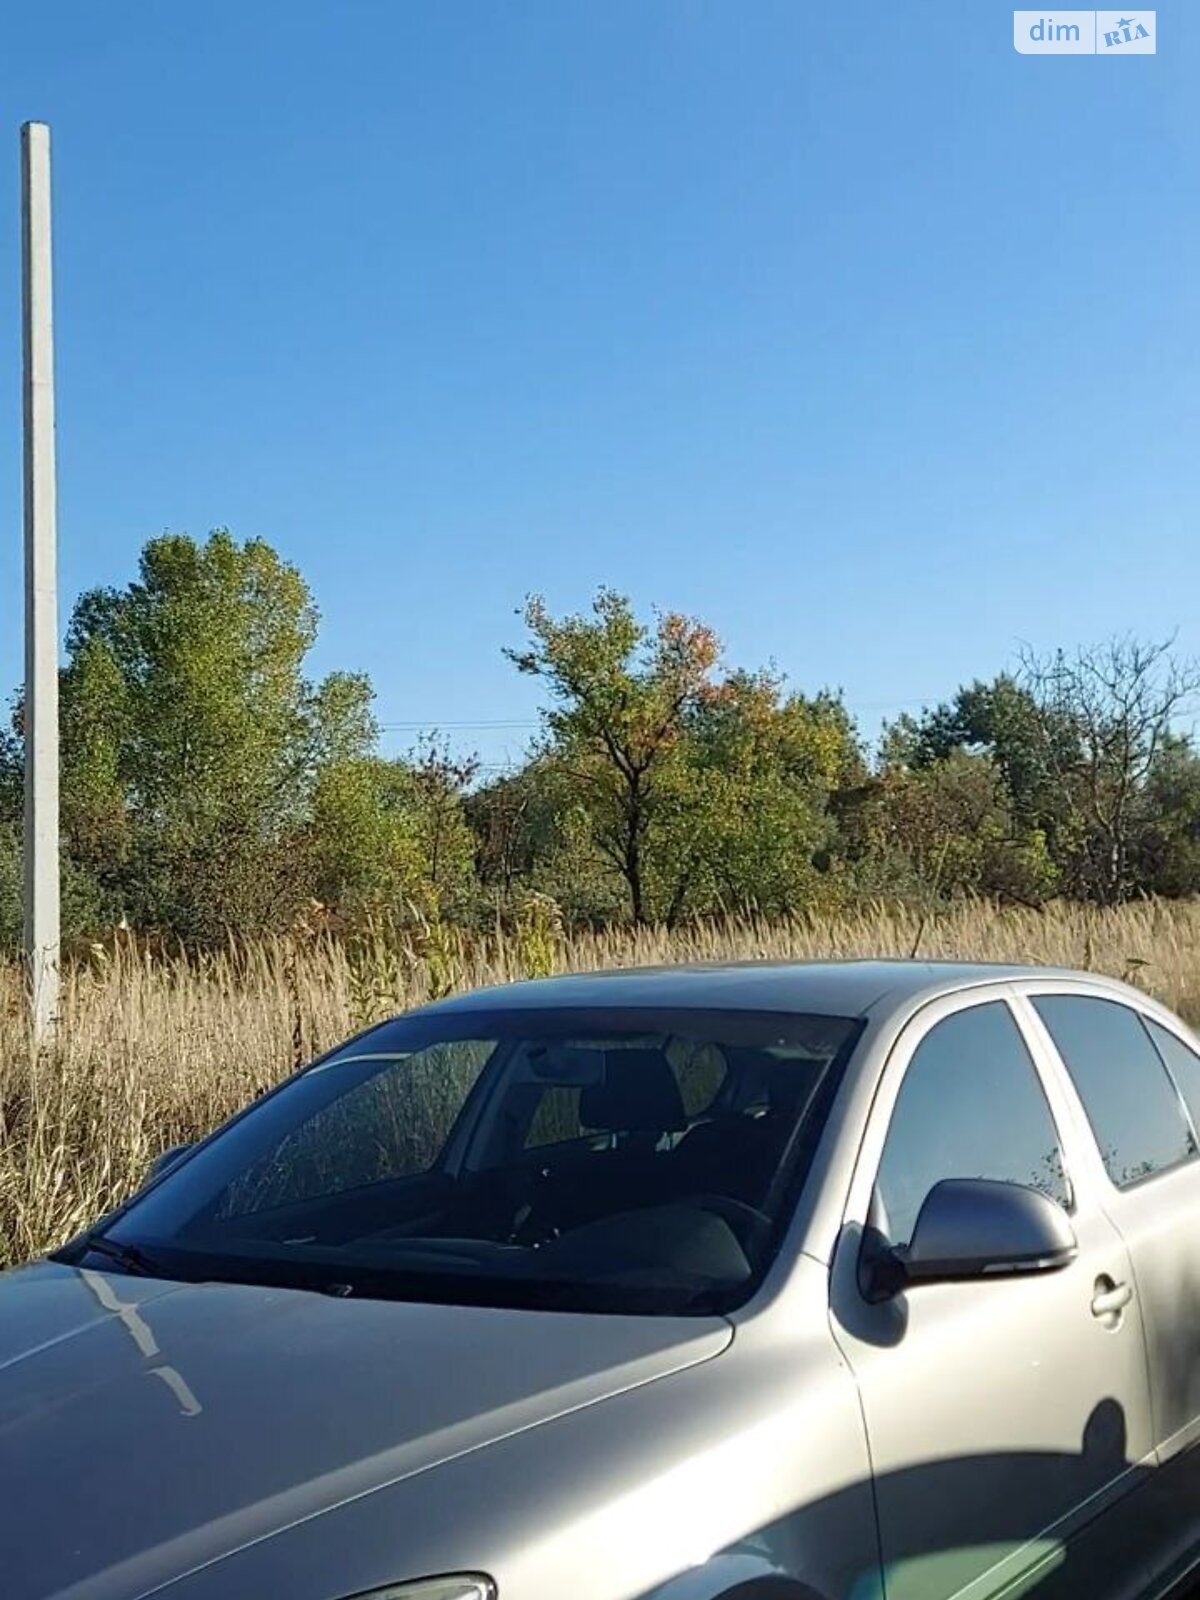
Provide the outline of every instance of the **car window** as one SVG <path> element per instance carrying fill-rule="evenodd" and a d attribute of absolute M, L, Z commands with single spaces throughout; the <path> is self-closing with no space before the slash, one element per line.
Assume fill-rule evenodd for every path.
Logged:
<path fill-rule="evenodd" d="M 1085 1109 L 1110 1178 L 1119 1187 L 1126 1187 L 1178 1164 L 1197 1153 L 1195 1140 L 1178 1094 L 1137 1013 L 1116 1001 L 1080 995 L 1038 995 L 1031 998 L 1068 1070 Z"/>
<path fill-rule="evenodd" d="M 378 1026 L 264 1098 L 133 1200 L 112 1224 L 174 1277 L 331 1289 L 339 1294 L 583 1311 L 706 1315 L 742 1302 L 757 1285 L 778 1248 L 863 1023 L 852 1016 L 687 1009 L 518 1007 L 418 1012 Z M 760 1115 L 742 1114 L 741 1088 L 766 1094 Z"/>
<path fill-rule="evenodd" d="M 1194 1128 L 1200 1127 L 1200 1056 L 1176 1035 L 1152 1020 L 1142 1018 L 1180 1093 L 1188 1110 Z"/>
<path fill-rule="evenodd" d="M 935 1025 L 919 1044 L 909 1063 L 889 1126 L 876 1187 L 876 1223 L 892 1245 L 908 1244 L 923 1200 L 938 1181 L 957 1178 L 982 1178 L 1014 1182 L 1038 1189 L 1060 1203 L 1069 1205 L 1070 1195 L 1058 1135 L 1040 1080 L 1012 1013 L 1004 1002 L 992 1002 L 957 1012 Z"/>
<path fill-rule="evenodd" d="M 224 1198 L 220 1214 L 230 1218 L 424 1173 L 436 1165 L 463 1103 L 495 1048 L 491 1041 L 462 1040 L 381 1062 L 380 1069 L 299 1124 L 279 1145 L 243 1173 Z"/>

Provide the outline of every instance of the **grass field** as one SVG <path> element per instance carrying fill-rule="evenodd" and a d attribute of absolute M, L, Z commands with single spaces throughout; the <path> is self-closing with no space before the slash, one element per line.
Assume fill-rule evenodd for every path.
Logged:
<path fill-rule="evenodd" d="M 725 959 L 908 955 L 921 927 L 921 955 L 1082 966 L 1131 979 L 1200 1023 L 1200 903 L 1153 902 L 1106 912 L 1067 906 L 1035 912 L 967 904 L 922 923 L 918 913 L 875 906 L 831 920 L 765 925 L 743 920 L 672 933 L 623 930 L 559 941 L 493 938 L 468 946 L 451 933 L 414 942 L 380 937 L 347 945 L 321 937 L 272 941 L 192 960 L 149 954 L 123 938 L 71 965 L 65 975 L 61 1036 L 57 1053 L 34 1063 L 24 1029 L 19 968 L 0 968 L 0 1264 L 18 1261 L 45 1250 L 112 1205 L 137 1183 L 155 1152 L 208 1130 L 262 1088 L 360 1026 L 450 989 L 509 980 L 552 965 L 559 970 Z"/>

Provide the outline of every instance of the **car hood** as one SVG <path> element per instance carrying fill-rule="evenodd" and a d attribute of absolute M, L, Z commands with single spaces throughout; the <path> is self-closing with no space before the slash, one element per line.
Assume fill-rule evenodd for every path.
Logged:
<path fill-rule="evenodd" d="M 618 1317 L 338 1299 L 293 1289 L 159 1281 L 45 1262 L 0 1276 L 0 1563 L 6 1600 L 133 1600 L 211 1561 L 323 1511 L 558 1416 L 704 1360 L 724 1348 L 732 1334 L 724 1320 Z"/>

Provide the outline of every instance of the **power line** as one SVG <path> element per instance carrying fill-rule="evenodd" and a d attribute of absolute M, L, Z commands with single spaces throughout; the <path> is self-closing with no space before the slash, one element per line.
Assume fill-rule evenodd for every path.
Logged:
<path fill-rule="evenodd" d="M 379 723 L 380 731 L 427 731 L 493 729 L 518 729 L 533 728 L 540 725 L 536 719 L 483 719 L 475 721 L 447 720 L 393 722 Z"/>
<path fill-rule="evenodd" d="M 539 718 L 505 718 L 466 720 L 434 718 L 418 721 L 386 721 L 378 724 L 381 732 L 427 732 L 492 730 L 510 729 L 514 730 L 535 729 L 543 726 Z M 940 695 L 911 696 L 890 700 L 845 702 L 846 709 L 853 712 L 889 711 L 920 708 L 944 696 Z"/>

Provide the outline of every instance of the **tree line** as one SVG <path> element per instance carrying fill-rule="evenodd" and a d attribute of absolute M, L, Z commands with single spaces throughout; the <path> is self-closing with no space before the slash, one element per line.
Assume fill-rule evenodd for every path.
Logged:
<path fill-rule="evenodd" d="M 1183 896 L 1200 891 L 1200 757 L 1184 727 L 1200 675 L 1166 643 L 1123 638 L 1042 658 L 1026 653 L 1009 673 L 960 687 L 942 705 L 892 723 L 870 747 L 837 691 L 797 692 L 772 668 L 728 669 L 712 628 L 673 612 L 639 620 L 625 596 L 603 589 L 584 613 L 559 617 L 533 597 L 508 659 L 545 692 L 541 729 L 519 769 L 492 782 L 434 737 L 400 760 L 381 755 L 370 681 L 360 674 L 305 675 L 319 617 L 304 578 L 266 543 L 216 531 L 203 542 L 172 534 L 148 542 L 131 584 L 82 594 L 71 615 L 61 679 L 64 929 L 80 941 L 119 924 L 196 945 L 314 922 L 351 929 L 374 917 L 494 926 L 535 903 L 569 925 L 683 921 L 726 913 L 774 916 L 839 909 L 869 897 L 933 903 L 970 894 L 1036 906 L 1058 896 L 1110 906 L 1142 895 Z M 19 695 L 0 745 L 0 946 L 15 948 L 20 938 L 22 711 Z"/>

